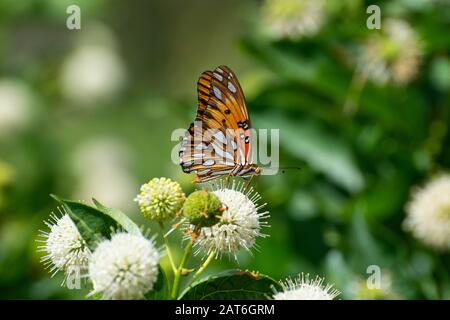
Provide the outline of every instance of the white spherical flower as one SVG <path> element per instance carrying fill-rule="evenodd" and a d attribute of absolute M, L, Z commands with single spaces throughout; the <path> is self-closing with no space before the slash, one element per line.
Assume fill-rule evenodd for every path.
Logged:
<path fill-rule="evenodd" d="M 317 276 L 315 279 L 311 279 L 308 274 L 304 275 L 303 273 L 296 278 L 294 280 L 290 278 L 286 279 L 286 281 L 281 283 L 283 291 L 279 292 L 275 292 L 273 299 L 278 300 L 332 300 L 340 294 L 339 290 L 334 289 L 331 284 L 323 285 L 324 279 Z"/>
<path fill-rule="evenodd" d="M 262 18 L 263 28 L 272 36 L 276 38 L 285 38 L 298 39 L 304 36 L 311 36 L 317 33 L 323 24 L 324 20 L 325 2 L 321 0 L 266 0 L 262 9 L 263 20 Z"/>
<path fill-rule="evenodd" d="M 141 211 L 144 216 L 149 219 L 161 221 L 172 219 L 181 208 L 185 199 L 185 195 L 183 192 L 179 183 L 163 177 L 164 178 L 154 178 L 147 183 L 141 186 L 139 195 L 134 199 L 139 205 Z"/>
<path fill-rule="evenodd" d="M 125 68 L 121 59 L 112 47 L 91 44 L 81 46 L 74 51 L 67 59 L 62 67 L 61 80 L 62 92 L 67 98 L 85 105 L 92 105 L 100 101 L 106 101 L 114 97 L 123 86 L 125 82 Z"/>
<path fill-rule="evenodd" d="M 243 249 L 249 251 L 254 247 L 256 238 L 260 236 L 264 237 L 265 235 L 261 233 L 261 228 L 268 225 L 264 219 L 268 218 L 268 212 L 259 212 L 266 204 L 258 205 L 257 203 L 260 199 L 259 194 L 252 189 L 244 190 L 244 184 L 237 184 L 233 183 L 230 189 L 223 186 L 211 191 L 217 196 L 224 206 L 224 210 L 217 223 L 209 227 L 202 227 L 198 232 L 195 242 L 197 249 L 197 253 L 202 251 L 208 254 L 214 252 L 219 255 L 226 253 L 236 256 L 237 252 Z M 194 226 L 188 225 L 189 230 L 194 230 Z"/>
<path fill-rule="evenodd" d="M 405 227 L 412 232 L 415 236 L 426 244 L 437 249 L 446 250 L 450 250 L 450 174 L 444 174 L 433 179 L 429 182 L 424 187 L 413 192 L 412 198 L 406 207 L 407 216 L 404 222 Z"/>
<path fill-rule="evenodd" d="M 32 107 L 31 106 L 31 95 L 27 88 L 22 83 L 15 80 L 7 79 L 0 79 L 0 136 L 9 132 L 25 127 L 29 122 L 31 118 Z"/>
<path fill-rule="evenodd" d="M 380 34 L 370 37 L 370 40 L 360 47 L 357 58 L 357 69 L 364 77 L 380 84 L 384 84 L 390 81 L 396 84 L 403 85 L 411 81 L 417 75 L 422 58 L 422 47 L 417 34 L 405 21 L 394 19 L 387 19 L 383 24 Z"/>
<path fill-rule="evenodd" d="M 50 220 L 44 223 L 49 227 L 50 231 L 40 231 L 40 235 L 43 239 L 37 240 L 43 244 L 39 246 L 39 250 L 46 253 L 42 260 L 52 273 L 52 276 L 59 271 L 65 272 L 66 276 L 70 273 L 75 272 L 81 275 L 85 274 L 87 270 L 89 260 L 91 253 L 85 242 L 74 223 L 64 209 L 59 209 L 62 216 L 52 214 Z"/>
<path fill-rule="evenodd" d="M 106 240 L 100 243 L 92 255 L 89 265 L 89 276 L 93 283 L 94 290 L 91 294 L 101 293 L 104 299 L 143 299 L 145 294 L 151 290 L 156 282 L 158 277 L 158 272 L 159 254 L 152 241 L 145 238 L 143 236 L 124 233 L 117 233 L 112 236 L 111 240 Z"/>

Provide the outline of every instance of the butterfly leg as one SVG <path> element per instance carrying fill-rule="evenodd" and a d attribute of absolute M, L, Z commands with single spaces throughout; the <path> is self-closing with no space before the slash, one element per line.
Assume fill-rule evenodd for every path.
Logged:
<path fill-rule="evenodd" d="M 250 185 L 253 178 L 253 176 L 252 174 L 245 185 L 244 190 L 247 190 Z"/>
<path fill-rule="evenodd" d="M 227 175 L 225 179 L 225 186 L 227 187 L 231 184 L 229 184 L 231 177 L 232 174 L 231 174 L 233 170 L 230 170 L 230 171 Z"/>

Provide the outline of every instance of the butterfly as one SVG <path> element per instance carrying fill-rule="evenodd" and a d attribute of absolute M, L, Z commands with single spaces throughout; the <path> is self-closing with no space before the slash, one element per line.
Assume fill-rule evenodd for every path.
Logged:
<path fill-rule="evenodd" d="M 197 173 L 194 183 L 201 183 L 224 176 L 238 176 L 246 178 L 261 173 L 261 168 L 253 163 L 251 126 L 244 95 L 241 87 L 233 71 L 222 64 L 213 71 L 206 71 L 202 73 L 197 83 L 198 101 L 198 108 L 195 120 L 186 132 L 180 145 L 179 155 L 181 168 L 186 173 Z"/>

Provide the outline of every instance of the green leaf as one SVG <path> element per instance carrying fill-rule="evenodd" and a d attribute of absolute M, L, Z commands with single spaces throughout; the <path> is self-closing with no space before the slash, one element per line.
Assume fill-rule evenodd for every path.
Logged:
<path fill-rule="evenodd" d="M 167 300 L 169 296 L 170 291 L 169 284 L 167 277 L 164 271 L 160 266 L 159 268 L 159 272 L 157 281 L 155 284 L 153 289 L 144 296 L 148 300 Z"/>
<path fill-rule="evenodd" d="M 377 241 L 377 240 L 372 233 L 364 215 L 359 212 L 355 212 L 352 217 L 350 234 L 349 237 L 349 241 L 352 249 L 351 251 L 354 256 L 356 261 L 358 261 L 359 268 L 365 270 L 367 266 L 374 264 L 374 265 L 378 265 L 383 268 L 390 265 L 390 257 L 382 250 L 381 243 Z"/>
<path fill-rule="evenodd" d="M 88 246 L 92 251 L 96 248 L 97 244 L 105 238 L 110 238 L 110 236 L 113 231 L 121 228 L 120 224 L 110 216 L 95 208 L 83 203 L 70 200 L 62 199 L 54 195 L 51 195 L 54 199 L 63 205 L 68 214 L 75 224 L 82 237 L 86 242 Z"/>
<path fill-rule="evenodd" d="M 248 39 L 241 42 L 242 48 L 248 53 L 252 55 L 283 78 L 291 82 L 296 82 L 308 85 L 309 90 L 317 91 L 337 101 L 341 101 L 345 97 L 345 93 L 347 89 L 349 78 L 344 69 L 339 65 L 338 61 L 329 61 L 335 57 L 327 55 L 321 48 L 316 48 L 313 53 L 305 54 L 301 54 L 301 50 L 289 49 L 275 45 L 270 45 L 254 39 L 252 40 Z M 322 80 L 327 78 L 327 82 Z"/>
<path fill-rule="evenodd" d="M 267 276 L 247 271 L 235 270 L 230 270 L 218 275 L 205 279 L 193 284 L 185 290 L 181 297 L 182 300 L 210 300 L 214 299 L 219 300 L 235 300 L 239 299 L 266 300 L 273 294 L 273 288 L 280 289 L 280 285 L 274 280 Z"/>
<path fill-rule="evenodd" d="M 329 283 L 333 283 L 336 288 L 342 289 L 342 296 L 339 298 L 346 299 L 354 299 L 354 294 L 352 290 L 345 290 L 349 287 L 348 284 L 355 280 L 356 276 L 346 260 L 342 252 L 337 250 L 332 250 L 327 253 L 325 260 L 325 269 L 327 274 L 326 278 Z"/>
<path fill-rule="evenodd" d="M 92 199 L 97 208 L 105 214 L 109 216 L 119 223 L 123 228 L 125 230 L 129 233 L 137 235 L 141 235 L 141 232 L 138 226 L 124 213 L 118 209 L 114 208 L 109 208 L 105 206 L 98 201 L 94 198 Z"/>
<path fill-rule="evenodd" d="M 259 127 L 280 129 L 280 144 L 293 155 L 307 162 L 311 167 L 327 176 L 330 180 L 351 192 L 359 191 L 363 187 L 364 183 L 362 174 L 355 161 L 350 147 L 343 141 L 331 133 L 327 132 L 314 123 L 307 121 L 292 121 L 273 114 L 269 114 L 271 115 L 255 117 Z"/>

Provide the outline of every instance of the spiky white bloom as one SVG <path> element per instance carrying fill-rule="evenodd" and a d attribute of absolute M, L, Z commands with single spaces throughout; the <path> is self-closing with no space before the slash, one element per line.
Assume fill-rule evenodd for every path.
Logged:
<path fill-rule="evenodd" d="M 78 103 L 82 106 L 102 105 L 96 102 L 106 101 L 116 95 L 125 84 L 125 68 L 121 59 L 113 47 L 95 44 L 84 44 L 74 50 L 74 51 L 63 64 L 61 74 L 61 85 L 62 91 L 65 97 Z"/>
<path fill-rule="evenodd" d="M 142 299 L 146 293 L 153 289 L 158 277 L 158 272 L 159 254 L 152 241 L 147 239 L 142 236 L 124 233 L 117 233 L 112 236 L 110 240 L 106 240 L 100 243 L 92 255 L 89 265 L 89 276 L 93 283 L 94 290 L 91 294 L 101 293 L 103 299 Z"/>
<path fill-rule="evenodd" d="M 41 239 L 36 241 L 44 243 L 38 247 L 40 251 L 48 253 L 41 260 L 50 270 L 53 276 L 59 271 L 65 272 L 66 276 L 71 273 L 75 272 L 81 275 L 86 274 L 88 263 L 91 253 L 86 243 L 80 234 L 76 226 L 63 207 L 59 209 L 61 216 L 52 213 L 51 218 L 44 223 L 49 227 L 50 231 L 40 231 Z"/>
<path fill-rule="evenodd" d="M 263 27 L 269 34 L 275 38 L 282 38 L 286 37 L 292 39 L 298 39 L 305 36 L 311 36 L 317 33 L 323 24 L 324 20 L 325 2 L 321 0 L 266 0 L 262 8 L 262 18 Z"/>
<path fill-rule="evenodd" d="M 387 19 L 382 26 L 381 33 L 370 37 L 370 40 L 360 47 L 357 58 L 357 71 L 365 77 L 377 83 L 384 84 L 390 81 L 400 85 L 404 85 L 412 80 L 418 72 L 422 57 L 422 47 L 418 36 L 414 30 L 405 21 L 394 19 Z"/>
<path fill-rule="evenodd" d="M 263 212 L 259 212 L 267 204 L 257 205 L 258 201 L 261 199 L 260 195 L 251 188 L 246 191 L 243 184 L 233 182 L 230 188 L 226 188 L 223 184 L 216 188 L 214 186 L 212 191 L 219 199 L 222 203 L 225 209 L 220 218 L 219 222 L 210 227 L 202 227 L 195 241 L 196 253 L 202 251 L 208 254 L 214 252 L 218 255 L 225 253 L 236 256 L 237 252 L 243 249 L 250 252 L 255 245 L 256 238 L 265 236 L 261 231 L 262 226 L 268 226 L 265 220 L 269 216 L 267 211 Z M 193 230 L 195 226 L 189 225 L 188 228 Z"/>
<path fill-rule="evenodd" d="M 30 93 L 23 83 L 16 80 L 8 79 L 0 79 L 0 136 L 14 130 L 20 129 L 26 126 L 30 121 L 32 109 L 31 104 L 31 97 Z"/>
<path fill-rule="evenodd" d="M 181 208 L 185 199 L 185 195 L 183 192 L 179 183 L 163 177 L 164 178 L 154 178 L 147 183 L 141 186 L 139 193 L 134 200 L 138 203 L 141 211 L 144 216 L 150 219 L 153 219 L 161 221 L 172 219 Z"/>
<path fill-rule="evenodd" d="M 324 279 L 317 276 L 313 279 L 307 273 L 306 275 L 302 273 L 298 277 L 293 280 L 292 278 L 288 278 L 285 282 L 280 282 L 283 290 L 282 292 L 275 292 L 273 299 L 278 300 L 332 300 L 340 294 L 338 290 L 333 288 L 333 286 L 329 284 L 324 285 Z"/>
<path fill-rule="evenodd" d="M 450 174 L 444 174 L 434 178 L 430 181 L 422 188 L 414 190 L 412 194 L 412 198 L 406 207 L 407 216 L 404 222 L 405 228 L 410 231 L 420 240 L 432 247 L 443 250 L 450 250 Z"/>

